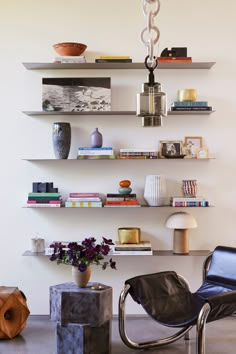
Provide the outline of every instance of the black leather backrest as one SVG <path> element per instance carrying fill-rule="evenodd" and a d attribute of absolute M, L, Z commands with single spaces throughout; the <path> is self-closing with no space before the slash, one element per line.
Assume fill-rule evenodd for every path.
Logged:
<path fill-rule="evenodd" d="M 223 246 L 217 246 L 213 252 L 209 270 L 206 277 L 207 280 L 223 284 L 227 284 L 231 285 L 236 286 L 236 248 Z"/>

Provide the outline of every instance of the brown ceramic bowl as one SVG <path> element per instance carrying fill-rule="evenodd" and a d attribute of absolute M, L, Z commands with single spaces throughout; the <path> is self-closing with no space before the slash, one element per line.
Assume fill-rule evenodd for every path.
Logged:
<path fill-rule="evenodd" d="M 87 47 L 85 44 L 72 42 L 61 42 L 63 43 L 58 43 L 53 45 L 53 47 L 57 53 L 58 54 L 62 56 L 79 56 L 85 51 Z"/>

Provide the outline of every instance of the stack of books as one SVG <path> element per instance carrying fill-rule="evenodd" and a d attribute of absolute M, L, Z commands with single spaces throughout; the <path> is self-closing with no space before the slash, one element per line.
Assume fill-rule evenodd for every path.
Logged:
<path fill-rule="evenodd" d="M 102 207 L 103 205 L 103 203 L 100 194 L 96 192 L 94 193 L 75 192 L 71 192 L 65 203 L 65 207 L 75 208 L 88 207 Z"/>
<path fill-rule="evenodd" d="M 140 241 L 140 243 L 136 244 L 123 244 L 118 241 L 115 241 L 115 245 L 112 246 L 112 251 L 111 255 L 122 255 L 120 256 L 127 255 L 153 255 L 153 251 L 151 243 L 148 241 Z"/>
<path fill-rule="evenodd" d="M 117 157 L 119 159 L 157 159 L 157 157 L 158 153 L 156 149 L 152 149 L 146 148 L 148 149 L 142 148 L 121 148 Z"/>
<path fill-rule="evenodd" d="M 116 157 L 114 153 L 114 151 L 112 147 L 102 147 L 98 148 L 86 147 L 79 147 L 78 150 L 77 159 L 81 160 L 82 159 L 115 159 Z"/>
<path fill-rule="evenodd" d="M 30 192 L 29 194 L 28 192 L 28 197 L 26 205 L 28 207 L 61 207 L 62 205 L 62 198 L 60 193 L 56 192 Z"/>
<path fill-rule="evenodd" d="M 130 63 L 132 62 L 132 58 L 131 60 L 130 56 L 111 56 L 107 55 L 109 56 L 101 56 L 97 59 L 95 59 L 95 62 L 98 63 Z"/>
<path fill-rule="evenodd" d="M 212 111 L 212 107 L 208 105 L 208 102 L 206 101 L 174 101 L 171 106 L 171 111 Z"/>
<path fill-rule="evenodd" d="M 54 62 L 57 63 L 86 63 L 86 59 L 85 56 L 56 56 Z"/>
<path fill-rule="evenodd" d="M 165 57 L 159 57 L 158 56 L 157 61 L 161 63 L 161 62 L 166 63 L 175 63 L 173 62 L 182 63 L 191 63 L 192 61 L 192 57 L 180 57 L 169 56 Z"/>
<path fill-rule="evenodd" d="M 105 207 L 141 207 L 135 193 L 126 194 L 116 193 L 108 193 L 106 196 L 106 200 L 104 206 Z"/>
<path fill-rule="evenodd" d="M 209 207 L 210 205 L 209 201 L 207 200 L 203 197 L 199 196 L 200 197 L 171 197 L 171 206 L 174 207 Z"/>

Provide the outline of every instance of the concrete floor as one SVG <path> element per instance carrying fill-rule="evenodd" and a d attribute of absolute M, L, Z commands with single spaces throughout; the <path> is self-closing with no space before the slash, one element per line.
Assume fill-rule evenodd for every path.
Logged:
<path fill-rule="evenodd" d="M 13 339 L 9 340 L 0 340 L 0 354 L 56 354 L 56 343 L 55 330 L 56 324 L 50 320 L 48 316 L 30 316 L 27 321 L 27 325 L 20 335 Z M 206 333 L 206 354 L 232 354 L 236 353 L 236 317 L 231 317 L 222 320 L 207 324 Z M 171 354 L 195 354 L 195 328 L 192 329 L 189 341 L 180 340 L 167 346 L 156 349 L 146 351 L 133 350 L 125 346 L 121 340 L 119 335 L 117 317 L 112 322 L 112 354 L 146 353 Z M 127 327 L 127 332 L 132 339 L 138 338 L 142 340 L 147 340 L 157 338 L 158 334 L 163 335 L 171 334 L 169 328 L 161 327 L 150 319 L 136 317 L 128 320 Z M 66 354 L 73 354 L 71 353 L 63 353 Z M 75 354 L 82 354 L 80 353 L 72 353 Z"/>

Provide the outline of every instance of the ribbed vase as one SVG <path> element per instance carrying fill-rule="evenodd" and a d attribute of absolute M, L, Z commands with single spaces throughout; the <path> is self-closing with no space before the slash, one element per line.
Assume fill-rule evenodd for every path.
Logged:
<path fill-rule="evenodd" d="M 147 175 L 145 179 L 144 195 L 144 199 L 149 206 L 160 206 L 165 205 L 166 201 L 166 184 L 165 177 L 161 175 Z"/>
<path fill-rule="evenodd" d="M 52 136 L 53 140 L 53 146 L 54 152 L 56 159 L 67 159 L 70 151 L 71 141 L 71 128 L 70 123 L 60 122 L 57 122 L 53 123 L 53 132 Z"/>

